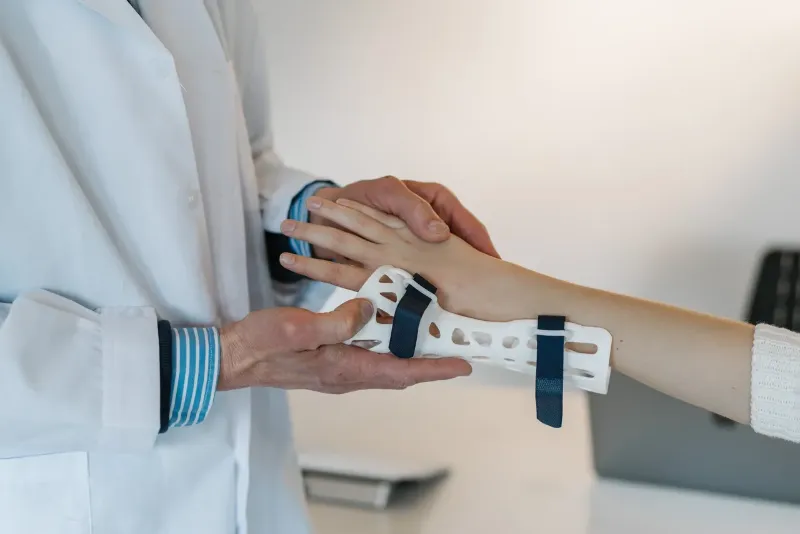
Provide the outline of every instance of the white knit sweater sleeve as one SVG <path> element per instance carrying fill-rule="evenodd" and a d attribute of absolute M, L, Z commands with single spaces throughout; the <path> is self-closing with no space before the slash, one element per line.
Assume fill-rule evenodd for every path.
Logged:
<path fill-rule="evenodd" d="M 800 334 L 768 325 L 758 325 L 755 330 L 752 355 L 751 398 L 751 426 L 757 433 L 800 443 Z"/>

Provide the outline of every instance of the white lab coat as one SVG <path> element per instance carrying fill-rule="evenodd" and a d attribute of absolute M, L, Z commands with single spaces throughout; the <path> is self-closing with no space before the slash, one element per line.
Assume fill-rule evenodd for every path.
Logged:
<path fill-rule="evenodd" d="M 309 529 L 284 391 L 260 389 L 220 393 L 205 423 L 158 435 L 159 401 L 156 317 L 163 317 L 178 325 L 217 325 L 274 302 L 265 260 L 263 229 L 277 230 L 292 197 L 311 177 L 283 166 L 271 150 L 260 0 L 138 0 L 146 24 L 124 0 L 1 0 L 0 5 L 0 301 L 14 304 L 0 306 L 0 531 L 4 534 L 159 534 L 306 533 Z"/>

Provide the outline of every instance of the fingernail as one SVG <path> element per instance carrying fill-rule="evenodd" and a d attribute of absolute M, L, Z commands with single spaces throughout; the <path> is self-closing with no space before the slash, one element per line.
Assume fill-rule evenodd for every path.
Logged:
<path fill-rule="evenodd" d="M 296 260 L 294 256 L 294 255 L 286 253 L 280 255 L 280 262 L 285 265 L 292 265 L 294 264 Z"/>
<path fill-rule="evenodd" d="M 361 310 L 362 318 L 364 322 L 368 321 L 372 317 L 374 310 L 373 304 L 369 301 L 364 301 L 361 306 Z"/>
<path fill-rule="evenodd" d="M 430 231 L 436 234 L 443 234 L 447 233 L 449 229 L 446 224 L 441 221 L 431 221 L 428 226 Z"/>
<path fill-rule="evenodd" d="M 308 200 L 308 205 L 309 209 L 315 210 L 321 208 L 322 204 L 322 202 L 319 198 L 313 197 Z"/>
<path fill-rule="evenodd" d="M 290 219 L 286 219 L 281 225 L 281 230 L 284 234 L 288 234 L 293 232 L 296 229 L 297 225 L 296 221 Z"/>

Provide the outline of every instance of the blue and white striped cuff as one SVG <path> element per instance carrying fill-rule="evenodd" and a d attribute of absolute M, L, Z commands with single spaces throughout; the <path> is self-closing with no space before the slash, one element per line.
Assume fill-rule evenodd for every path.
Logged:
<path fill-rule="evenodd" d="M 213 403 L 217 386 L 220 363 L 220 342 L 218 329 L 212 328 L 172 328 L 173 346 L 173 365 L 169 428 L 196 425 L 204 421 Z"/>
<path fill-rule="evenodd" d="M 320 180 L 313 182 L 304 187 L 300 192 L 293 200 L 290 206 L 288 217 L 290 219 L 304 222 L 308 222 L 309 216 L 307 206 L 307 200 L 316 194 L 320 189 L 330 187 L 338 187 L 334 182 Z M 300 256 L 311 257 L 312 253 L 311 244 L 291 237 L 289 241 L 292 252 Z"/>

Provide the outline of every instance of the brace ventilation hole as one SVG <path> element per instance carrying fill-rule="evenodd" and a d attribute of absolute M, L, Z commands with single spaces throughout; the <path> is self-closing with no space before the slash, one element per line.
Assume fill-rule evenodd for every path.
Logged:
<path fill-rule="evenodd" d="M 383 342 L 379 340 L 355 340 L 350 343 L 354 346 L 364 349 L 369 350 L 381 344 Z"/>
<path fill-rule="evenodd" d="M 379 283 L 386 284 L 391 284 L 395 282 L 387 275 L 384 275 L 380 278 Z"/>
<path fill-rule="evenodd" d="M 472 356 L 471 358 L 472 360 L 483 361 L 490 360 L 490 358 L 486 356 Z"/>
<path fill-rule="evenodd" d="M 393 292 L 384 292 L 386 293 L 381 293 L 381 296 L 392 302 L 397 302 L 398 298 L 397 299 L 397 294 Z"/>
<path fill-rule="evenodd" d="M 466 346 L 471 345 L 467 338 L 463 330 L 457 328 L 453 331 L 451 339 L 454 344 L 462 346 Z"/>
<path fill-rule="evenodd" d="M 597 354 L 598 348 L 595 344 L 585 343 L 569 342 L 565 344 L 565 348 L 570 351 L 582 354 Z"/>
<path fill-rule="evenodd" d="M 526 364 L 533 367 L 536 367 L 536 361 L 533 361 L 529 360 L 525 362 L 527 363 Z"/>
<path fill-rule="evenodd" d="M 512 363 L 516 361 L 512 358 L 504 358 L 505 361 L 508 362 Z"/>
<path fill-rule="evenodd" d="M 430 335 L 435 338 L 438 339 L 441 337 L 441 333 L 438 327 L 435 323 L 430 323 L 429 330 Z"/>
<path fill-rule="evenodd" d="M 482 332 L 473 332 L 472 335 L 475 340 L 480 346 L 485 347 L 489 347 L 492 343 L 492 337 L 490 334 Z"/>
<path fill-rule="evenodd" d="M 598 346 L 590 343 L 568 342 L 564 344 L 565 349 L 576 353 L 589 355 L 598 353 Z M 537 341 L 535 337 L 529 339 L 526 346 L 530 349 L 537 349 Z"/>
<path fill-rule="evenodd" d="M 503 346 L 508 349 L 512 349 L 516 348 L 519 344 L 519 339 L 516 337 L 507 337 L 503 339 Z"/>
<path fill-rule="evenodd" d="M 388 324 L 392 324 L 393 320 L 393 316 L 387 312 L 379 308 L 376 315 L 376 323 L 385 325 Z"/>

